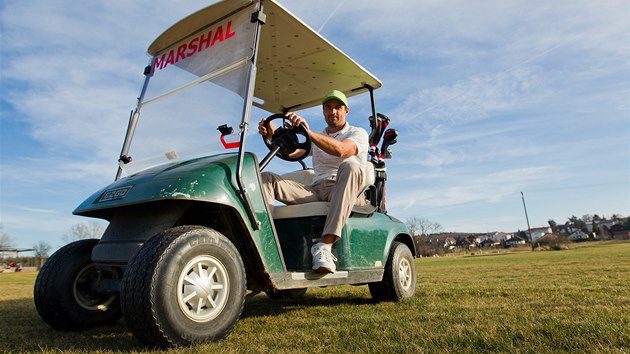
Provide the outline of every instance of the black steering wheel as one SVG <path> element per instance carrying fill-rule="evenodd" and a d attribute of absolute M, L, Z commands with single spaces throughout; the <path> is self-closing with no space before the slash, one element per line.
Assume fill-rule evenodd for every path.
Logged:
<path fill-rule="evenodd" d="M 265 119 L 264 126 L 268 129 L 270 128 L 270 124 L 273 120 L 282 119 L 284 123 L 276 128 L 272 136 L 271 141 L 268 141 L 264 135 L 262 139 L 271 152 L 277 148 L 276 156 L 287 161 L 299 161 L 305 158 L 310 154 L 311 148 L 311 139 L 307 129 L 303 124 L 296 126 L 291 126 L 284 114 L 273 114 Z M 291 154 L 298 150 L 299 149 L 304 151 L 301 155 L 290 157 Z M 305 141 L 300 142 L 299 136 L 303 136 Z"/>

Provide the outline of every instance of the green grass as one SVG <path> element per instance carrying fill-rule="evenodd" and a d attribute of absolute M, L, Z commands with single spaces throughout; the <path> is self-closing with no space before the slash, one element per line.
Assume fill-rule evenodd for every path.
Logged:
<path fill-rule="evenodd" d="M 325 352 L 334 353 L 357 352 L 400 353 L 437 352 L 516 352 L 543 353 L 547 352 L 630 353 L 630 242 L 620 243 L 589 243 L 561 251 L 527 252 L 490 256 L 430 258 L 417 260 L 418 286 L 414 299 L 400 303 L 373 303 L 366 287 L 336 287 L 309 289 L 305 299 L 274 301 L 261 294 L 248 298 L 243 315 L 232 334 L 222 342 L 205 344 L 172 351 L 178 353 L 221 352 L 226 353 L 284 352 L 289 353 Z M 123 320 L 114 326 L 79 332 L 54 332 L 39 319 L 31 299 L 35 273 L 2 273 L 0 277 L 0 352 L 96 353 L 150 352 L 141 346 L 126 329 Z"/>

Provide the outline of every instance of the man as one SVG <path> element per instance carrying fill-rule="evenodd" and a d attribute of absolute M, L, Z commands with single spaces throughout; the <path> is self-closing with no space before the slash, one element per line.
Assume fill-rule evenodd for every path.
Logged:
<path fill-rule="evenodd" d="M 368 148 L 368 134 L 364 129 L 352 126 L 345 120 L 349 112 L 349 106 L 346 96 L 338 90 L 333 90 L 324 96 L 322 101 L 323 113 L 327 126 L 322 133 L 311 131 L 305 119 L 292 112 L 286 113 L 286 117 L 294 127 L 303 124 L 308 131 L 312 142 L 312 152 L 313 166 L 315 174 L 312 185 L 307 186 L 294 181 L 284 179 L 277 174 L 266 172 L 262 173 L 263 187 L 268 204 L 273 208 L 273 199 L 278 200 L 288 205 L 318 201 L 330 201 L 330 207 L 320 242 L 312 246 L 311 251 L 313 257 L 312 268 L 315 272 L 332 273 L 336 270 L 335 259 L 331 251 L 332 246 L 341 236 L 341 231 L 351 212 L 354 205 L 364 205 L 368 202 L 360 195 L 363 188 L 364 172 Z M 262 119 L 259 125 L 259 133 L 269 138 L 273 133 L 274 127 L 265 127 Z"/>

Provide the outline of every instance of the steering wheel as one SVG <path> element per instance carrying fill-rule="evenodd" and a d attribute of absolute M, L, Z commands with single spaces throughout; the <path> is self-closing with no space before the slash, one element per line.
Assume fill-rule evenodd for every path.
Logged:
<path fill-rule="evenodd" d="M 278 126 L 275 130 L 270 141 L 267 140 L 265 136 L 262 137 L 265 144 L 271 152 L 278 147 L 279 149 L 275 155 L 286 161 L 299 161 L 305 158 L 310 154 L 311 148 L 311 139 L 307 129 L 303 124 L 296 126 L 286 126 L 286 121 L 282 125 Z M 273 114 L 265 119 L 264 125 L 268 130 L 271 122 L 278 119 L 287 120 L 284 114 Z M 304 153 L 298 156 L 291 157 L 290 155 L 299 149 L 304 150 Z M 303 136 L 306 141 L 300 142 L 299 136 Z"/>

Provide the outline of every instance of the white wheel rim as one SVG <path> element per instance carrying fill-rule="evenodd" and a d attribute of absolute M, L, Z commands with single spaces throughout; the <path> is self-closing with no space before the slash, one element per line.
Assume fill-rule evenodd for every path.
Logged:
<path fill-rule="evenodd" d="M 213 319 L 221 313 L 227 302 L 230 285 L 230 280 L 225 266 L 216 258 L 207 256 L 198 256 L 191 260 L 183 269 L 180 275 L 177 288 L 177 297 L 179 306 L 182 312 L 190 319 L 196 322 L 205 322 Z"/>
<path fill-rule="evenodd" d="M 411 287 L 412 281 L 412 277 L 413 273 L 412 270 L 411 265 L 408 259 L 402 258 L 399 264 L 398 271 L 398 275 L 400 283 L 403 289 L 407 290 Z"/>

